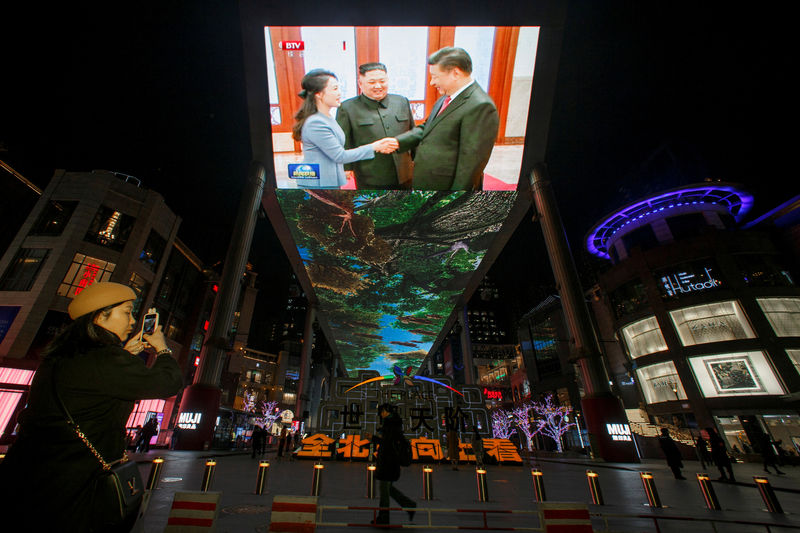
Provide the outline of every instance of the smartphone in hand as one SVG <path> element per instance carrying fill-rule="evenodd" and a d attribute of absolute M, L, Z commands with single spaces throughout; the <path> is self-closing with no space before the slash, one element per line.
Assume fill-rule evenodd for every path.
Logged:
<path fill-rule="evenodd" d="M 144 317 L 143 321 L 142 330 L 140 334 L 140 339 L 143 339 L 143 334 L 151 335 L 154 332 L 158 325 L 159 316 L 155 308 L 150 308 L 147 313 Z"/>

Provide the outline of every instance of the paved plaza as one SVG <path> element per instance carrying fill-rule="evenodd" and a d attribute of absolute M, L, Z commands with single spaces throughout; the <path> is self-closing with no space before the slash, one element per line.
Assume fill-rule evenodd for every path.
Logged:
<path fill-rule="evenodd" d="M 698 461 L 688 461 L 683 471 L 688 480 L 675 480 L 663 461 L 649 460 L 640 464 L 617 464 L 563 459 L 541 459 L 537 467 L 543 472 L 547 502 L 581 502 L 589 505 L 595 531 L 629 531 L 694 532 L 715 531 L 708 519 L 743 522 L 739 524 L 716 524 L 716 531 L 734 532 L 767 531 L 760 523 L 770 524 L 770 531 L 800 531 L 800 467 L 785 466 L 785 476 L 768 475 L 785 515 L 768 513 L 752 477 L 764 474 L 760 464 L 749 463 L 734 465 L 737 483 L 714 482 L 713 487 L 721 503 L 722 511 L 710 511 L 706 507 L 694 474 L 701 471 Z M 201 488 L 206 458 L 214 457 L 217 462 L 211 490 L 221 492 L 221 510 L 217 524 L 217 532 L 268 532 L 272 500 L 275 495 L 309 496 L 311 487 L 313 461 L 277 459 L 269 452 L 270 465 L 266 489 L 261 496 L 255 494 L 258 460 L 243 452 L 197 452 L 154 450 L 146 454 L 133 454 L 146 480 L 150 470 L 150 461 L 156 456 L 165 458 L 158 488 L 154 491 L 144 520 L 144 532 L 160 532 L 166 525 L 175 491 L 197 491 Z M 418 502 L 420 510 L 412 523 L 402 511 L 392 511 L 392 524 L 411 529 L 431 525 L 431 532 L 459 526 L 483 527 L 484 514 L 480 513 L 454 512 L 450 510 L 507 510 L 534 511 L 528 514 L 486 514 L 489 527 L 540 527 L 530 470 L 527 466 L 488 466 L 488 502 L 478 502 L 475 466 L 461 465 L 456 472 L 448 465 L 435 465 L 433 475 L 434 500 L 422 500 L 422 464 L 406 467 L 396 487 Z M 325 461 L 319 502 L 323 523 L 366 524 L 372 519 L 372 511 L 340 509 L 347 506 L 377 506 L 377 499 L 366 499 L 366 462 Z M 640 476 L 641 470 L 653 472 L 663 509 L 650 509 Z M 592 505 L 585 473 L 588 468 L 597 472 L 606 506 Z M 352 526 L 318 526 L 321 532 L 353 531 Z M 657 529 L 651 516 L 660 516 Z M 709 470 L 713 480 L 718 472 Z M 681 517 L 695 520 L 669 520 Z M 429 513 L 421 509 L 438 509 Z"/>

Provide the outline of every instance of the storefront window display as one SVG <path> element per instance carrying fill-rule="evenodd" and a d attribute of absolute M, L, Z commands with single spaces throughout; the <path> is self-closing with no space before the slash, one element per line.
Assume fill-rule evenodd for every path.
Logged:
<path fill-rule="evenodd" d="M 764 353 L 759 351 L 753 351 L 695 357 L 689 359 L 690 365 L 703 394 L 706 398 L 736 396 L 759 395 L 773 395 L 784 394 L 784 390 L 774 373 Z"/>
<path fill-rule="evenodd" d="M 648 404 L 670 401 L 687 399 L 686 394 L 673 362 L 669 361 L 636 369 L 637 379 L 639 382 L 643 393 Z"/>
<path fill-rule="evenodd" d="M 773 415 L 763 415 L 761 418 L 772 440 L 777 452 L 796 457 L 800 455 L 800 416 L 793 414 L 775 414 Z"/>
<path fill-rule="evenodd" d="M 800 298 L 758 298 L 757 301 L 766 316 L 777 336 L 781 337 L 790 336 L 800 336 Z"/>
<path fill-rule="evenodd" d="M 715 342 L 751 338 L 755 338 L 755 334 L 741 306 L 735 301 L 726 301 L 680 309 L 670 312 L 670 316 L 680 337 L 682 344 L 686 346 Z"/>
<path fill-rule="evenodd" d="M 652 316 L 623 327 L 621 331 L 631 358 L 636 358 L 645 355 L 662 351 L 667 350 L 667 345 L 655 316 Z"/>

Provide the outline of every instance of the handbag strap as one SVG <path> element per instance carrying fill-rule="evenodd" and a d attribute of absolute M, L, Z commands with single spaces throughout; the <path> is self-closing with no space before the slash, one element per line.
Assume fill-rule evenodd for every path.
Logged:
<path fill-rule="evenodd" d="M 84 434 L 69 412 L 60 395 L 56 383 L 56 377 L 58 368 L 60 361 L 56 360 L 53 369 L 51 378 L 53 394 L 63 413 L 66 417 L 68 425 L 72 428 L 81 441 L 85 444 L 90 451 L 99 461 L 104 471 L 110 471 L 113 465 L 128 461 L 127 453 L 123 451 L 123 457 L 111 463 L 107 462 Z"/>

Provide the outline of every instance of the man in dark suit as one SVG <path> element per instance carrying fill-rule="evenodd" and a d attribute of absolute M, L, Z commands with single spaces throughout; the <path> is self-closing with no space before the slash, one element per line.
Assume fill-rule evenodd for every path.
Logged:
<path fill-rule="evenodd" d="M 342 103 L 337 112 L 336 120 L 345 133 L 345 149 L 354 148 L 387 137 L 394 137 L 413 128 L 415 124 L 408 99 L 400 95 L 388 94 L 388 79 L 386 66 L 381 63 L 367 63 L 360 66 L 358 82 L 361 94 Z M 408 152 L 388 154 L 376 153 L 373 159 L 359 161 L 345 165 L 345 170 L 354 171 L 357 189 L 387 189 L 410 188 L 411 176 L 411 156 Z"/>
<path fill-rule="evenodd" d="M 431 55 L 428 60 L 431 83 L 442 96 L 434 105 L 425 123 L 397 137 L 400 153 L 416 147 L 414 158 L 413 188 L 424 190 L 478 190 L 482 188 L 483 172 L 491 154 L 499 127 L 499 116 L 495 105 L 491 99 L 472 78 L 472 61 L 466 51 L 460 48 L 446 47 Z"/>

